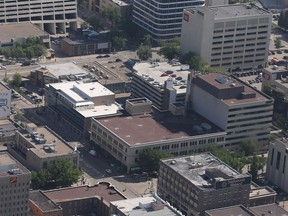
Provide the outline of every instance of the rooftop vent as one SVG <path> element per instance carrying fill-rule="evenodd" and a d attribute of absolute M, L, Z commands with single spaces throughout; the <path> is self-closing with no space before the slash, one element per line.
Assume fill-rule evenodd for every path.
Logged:
<path fill-rule="evenodd" d="M 171 165 L 175 165 L 176 164 L 176 160 L 172 160 L 170 163 Z"/>
<path fill-rule="evenodd" d="M 215 79 L 215 80 L 221 84 L 224 84 L 228 82 L 228 78 L 225 76 L 220 76 Z"/>
<path fill-rule="evenodd" d="M 15 174 L 21 174 L 21 172 L 19 168 L 14 168 L 16 169 L 12 169 L 8 170 L 8 172 L 10 175 Z"/>

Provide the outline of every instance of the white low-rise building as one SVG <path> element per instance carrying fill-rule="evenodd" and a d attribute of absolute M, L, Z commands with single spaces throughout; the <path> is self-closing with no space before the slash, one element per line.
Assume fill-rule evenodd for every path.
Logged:
<path fill-rule="evenodd" d="M 64 122 L 73 128 L 73 129 L 80 137 L 84 136 L 85 137 L 89 135 L 91 124 L 91 118 L 93 117 L 117 115 L 119 108 L 118 104 L 115 103 L 115 94 L 111 91 L 97 82 L 84 83 L 79 81 L 74 82 L 58 83 L 50 84 L 46 85 L 45 94 L 45 102 L 49 109 L 53 114 L 53 118 Z"/>

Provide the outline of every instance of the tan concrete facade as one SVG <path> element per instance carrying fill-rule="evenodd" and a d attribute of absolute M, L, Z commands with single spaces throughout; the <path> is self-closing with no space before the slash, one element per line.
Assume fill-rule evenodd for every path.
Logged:
<path fill-rule="evenodd" d="M 254 5 L 236 4 L 232 5 L 204 7 L 200 7 L 189 9 L 185 9 L 183 14 L 181 38 L 181 53 L 183 54 L 191 52 L 202 57 L 209 66 L 217 68 L 230 69 L 233 71 L 251 70 L 265 65 L 267 61 L 271 28 L 272 16 L 269 12 Z"/>

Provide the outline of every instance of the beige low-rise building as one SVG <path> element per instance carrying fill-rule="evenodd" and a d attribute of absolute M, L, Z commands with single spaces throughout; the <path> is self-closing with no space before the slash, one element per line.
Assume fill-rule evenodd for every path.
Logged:
<path fill-rule="evenodd" d="M 79 152 L 76 147 L 74 148 L 70 147 L 67 142 L 50 129 L 47 127 L 37 127 L 34 123 L 30 123 L 26 125 L 26 130 L 16 131 L 15 142 L 14 144 L 8 144 L 8 151 L 15 157 L 29 168 L 36 170 L 44 169 L 58 160 L 63 159 L 72 160 L 74 169 L 79 167 Z"/>
<path fill-rule="evenodd" d="M 92 118 L 92 123 L 90 140 L 94 142 L 99 147 L 110 153 L 113 157 L 125 166 L 127 172 L 133 172 L 134 168 L 138 168 L 138 161 L 141 151 L 148 149 L 162 150 L 170 153 L 176 156 L 206 151 L 209 145 L 223 146 L 225 142 L 226 133 L 203 117 L 193 112 L 189 112 L 186 116 L 180 115 L 174 115 L 170 112 L 161 112 L 151 109 L 151 102 L 147 99 L 141 98 L 138 100 L 136 99 L 128 100 L 128 104 L 130 103 L 128 110 L 130 113 L 125 112 L 121 115 L 112 117 Z M 138 108 L 142 102 L 143 109 Z M 134 113 L 133 107 L 137 110 Z M 148 107 L 150 103 L 150 110 Z"/>

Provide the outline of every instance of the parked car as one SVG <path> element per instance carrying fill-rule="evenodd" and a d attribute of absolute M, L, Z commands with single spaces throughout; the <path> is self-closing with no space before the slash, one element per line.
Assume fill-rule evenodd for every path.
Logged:
<path fill-rule="evenodd" d="M 110 57 L 110 55 L 109 54 L 106 54 L 102 57 L 108 58 L 106 57 Z"/>
<path fill-rule="evenodd" d="M 96 56 L 96 58 L 103 58 L 105 56 L 101 55 L 97 55 L 99 56 Z"/>
<path fill-rule="evenodd" d="M 106 169 L 105 172 L 109 174 L 112 174 L 112 170 L 110 169 Z"/>
<path fill-rule="evenodd" d="M 277 50 L 276 53 L 278 54 L 282 54 L 282 51 L 281 50 Z"/>
<path fill-rule="evenodd" d="M 118 58 L 114 61 L 117 62 L 121 62 L 123 61 L 119 58 Z"/>
<path fill-rule="evenodd" d="M 89 154 L 93 156 L 96 156 L 97 154 L 95 150 L 91 149 L 90 151 L 89 149 Z"/>
<path fill-rule="evenodd" d="M 36 98 L 35 101 L 35 103 L 41 103 L 42 101 L 42 99 L 38 98 Z"/>

